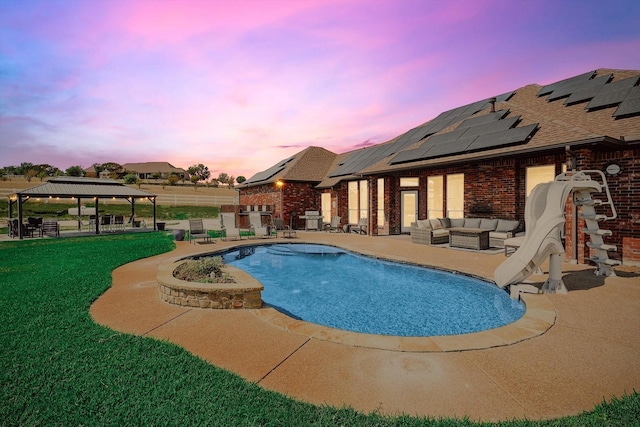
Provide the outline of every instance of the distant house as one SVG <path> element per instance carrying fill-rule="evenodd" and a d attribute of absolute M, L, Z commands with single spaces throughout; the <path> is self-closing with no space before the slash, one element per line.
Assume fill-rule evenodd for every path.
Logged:
<path fill-rule="evenodd" d="M 106 170 L 104 170 L 98 173 L 98 170 L 95 165 L 91 165 L 93 166 L 88 167 L 83 170 L 86 177 L 93 178 L 101 178 L 108 179 L 112 178 L 111 173 L 110 171 Z"/>
<path fill-rule="evenodd" d="M 340 216 L 343 224 L 357 224 L 363 220 L 368 221 L 368 235 L 410 234 L 412 222 L 421 219 L 487 217 L 524 221 L 527 196 L 536 183 L 549 182 L 564 171 L 600 171 L 606 178 L 618 217 L 605 225 L 613 233 L 606 241 L 618 247 L 611 257 L 630 264 L 640 264 L 640 190 L 640 70 L 599 69 L 544 86 L 533 84 L 450 110 L 384 143 L 342 154 L 335 154 L 318 147 L 310 147 L 262 172 L 258 173 L 239 186 L 240 205 L 275 203 L 276 217 L 282 216 L 286 224 L 290 217 L 304 215 L 305 210 L 320 210 L 324 218 Z M 565 242 L 567 258 L 582 262 L 594 252 L 583 232 L 585 221 L 567 207 Z"/>
<path fill-rule="evenodd" d="M 167 162 L 145 162 L 143 163 L 124 163 L 122 166 L 125 171 L 136 173 L 140 179 L 165 179 L 172 173 L 177 174 L 181 180 L 189 177 L 187 173 L 183 168 L 178 168 Z"/>

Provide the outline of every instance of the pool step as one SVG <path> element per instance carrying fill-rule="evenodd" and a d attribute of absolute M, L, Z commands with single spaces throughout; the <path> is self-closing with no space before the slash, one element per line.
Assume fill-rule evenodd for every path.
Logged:
<path fill-rule="evenodd" d="M 290 248 L 281 246 L 272 246 L 267 249 L 267 253 L 276 255 L 287 256 L 294 256 L 296 253 L 291 250 Z"/>

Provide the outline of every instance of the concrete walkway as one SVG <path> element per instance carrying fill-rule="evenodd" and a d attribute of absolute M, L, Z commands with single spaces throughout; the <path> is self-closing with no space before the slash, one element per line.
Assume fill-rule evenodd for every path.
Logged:
<path fill-rule="evenodd" d="M 556 314 L 551 327 L 542 334 L 510 345 L 465 351 L 446 352 L 431 348 L 420 351 L 398 351 L 376 348 L 360 341 L 356 345 L 316 338 L 304 328 L 292 329 L 269 313 L 270 308 L 255 310 L 215 310 L 179 307 L 159 301 L 156 281 L 157 265 L 164 260 L 181 255 L 218 250 L 239 243 L 218 241 L 214 244 L 191 244 L 178 241 L 176 251 L 126 265 L 113 272 L 113 286 L 91 306 L 90 313 L 96 321 L 119 331 L 171 341 L 217 366 L 235 372 L 248 380 L 296 399 L 318 404 L 352 407 L 359 411 L 429 416 L 468 417 L 473 420 L 495 421 L 516 418 L 541 419 L 572 415 L 591 410 L 605 399 L 640 390 L 640 322 L 640 269 L 621 268 L 617 277 L 604 278 L 593 275 L 593 266 L 564 264 L 564 280 L 570 291 L 568 295 L 531 295 L 545 305 L 550 303 Z M 488 278 L 504 259 L 503 254 L 492 255 L 412 244 L 407 236 L 374 237 L 316 232 L 298 232 L 298 242 L 327 243 L 371 255 L 452 269 Z M 535 276 L 532 281 L 540 285 L 547 277 Z"/>

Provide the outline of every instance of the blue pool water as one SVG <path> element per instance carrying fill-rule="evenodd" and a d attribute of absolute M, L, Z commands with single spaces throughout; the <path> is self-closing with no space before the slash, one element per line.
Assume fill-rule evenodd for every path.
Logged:
<path fill-rule="evenodd" d="M 359 255 L 330 246 L 303 244 L 276 244 L 272 245 L 247 247 L 223 254 L 225 262 L 249 273 L 264 285 L 262 299 L 268 304 L 298 319 L 348 331 L 397 336 L 433 336 L 471 333 L 506 325 L 520 318 L 526 311 L 522 303 L 510 299 L 508 294 L 494 285 L 468 276 L 404 264 L 384 261 Z"/>

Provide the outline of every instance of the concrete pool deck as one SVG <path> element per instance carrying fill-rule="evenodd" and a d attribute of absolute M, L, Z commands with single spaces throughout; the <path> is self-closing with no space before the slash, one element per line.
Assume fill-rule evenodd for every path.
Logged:
<path fill-rule="evenodd" d="M 113 271 L 113 286 L 91 306 L 91 315 L 96 321 L 119 331 L 173 342 L 212 364 L 236 373 L 249 381 L 299 400 L 321 405 L 349 406 L 359 411 L 439 417 L 468 417 L 473 420 L 495 421 L 515 418 L 546 419 L 588 411 L 603 400 L 640 390 L 640 309 L 640 269 L 619 269 L 617 277 L 596 277 L 592 266 L 563 264 L 564 280 L 569 290 L 569 295 L 530 295 L 526 303 L 550 308 L 556 315 L 542 333 L 498 347 L 491 344 L 496 335 L 491 334 L 487 345 L 480 343 L 477 349 L 447 352 L 428 338 L 416 347 L 381 347 L 375 335 L 362 338 L 328 339 L 317 335 L 317 326 L 308 324 L 290 328 L 290 321 L 270 308 L 254 310 L 217 310 L 181 307 L 163 302 L 158 298 L 157 265 L 165 260 L 179 256 L 218 250 L 245 242 L 220 242 L 213 244 L 192 244 L 177 241 L 177 249 L 169 253 L 127 264 Z M 369 255 L 455 270 L 491 279 L 494 269 L 505 259 L 502 254 L 493 255 L 413 244 L 407 236 L 374 237 L 324 232 L 298 232 L 298 239 L 260 240 L 256 242 L 292 242 L 327 243 Z M 534 276 L 531 281 L 541 284 L 547 276 Z"/>

